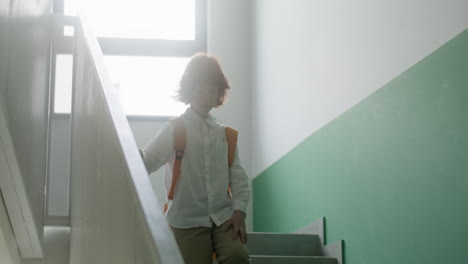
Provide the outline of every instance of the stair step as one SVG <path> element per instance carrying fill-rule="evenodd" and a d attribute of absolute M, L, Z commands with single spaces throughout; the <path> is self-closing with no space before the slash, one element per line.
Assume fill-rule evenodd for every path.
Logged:
<path fill-rule="evenodd" d="M 251 264 L 338 264 L 337 258 L 324 257 L 302 256 L 275 256 L 255 255 L 251 255 Z"/>
<path fill-rule="evenodd" d="M 262 255 L 285 256 L 323 256 L 321 242 L 318 235 L 304 234 L 292 234 L 270 233 L 259 233 L 256 232 L 248 234 L 248 241 L 247 245 L 250 255 Z"/>

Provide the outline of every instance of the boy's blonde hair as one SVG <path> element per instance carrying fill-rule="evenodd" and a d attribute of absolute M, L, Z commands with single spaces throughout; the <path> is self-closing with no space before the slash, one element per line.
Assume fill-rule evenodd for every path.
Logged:
<path fill-rule="evenodd" d="M 197 86 L 212 85 L 219 89 L 218 100 L 215 107 L 218 107 L 227 102 L 227 91 L 230 87 L 229 83 L 221 68 L 219 61 L 213 56 L 209 56 L 203 53 L 196 53 L 190 60 L 186 67 L 180 82 L 180 87 L 176 94 L 175 99 L 186 104 L 190 104 L 190 95 L 192 90 Z"/>

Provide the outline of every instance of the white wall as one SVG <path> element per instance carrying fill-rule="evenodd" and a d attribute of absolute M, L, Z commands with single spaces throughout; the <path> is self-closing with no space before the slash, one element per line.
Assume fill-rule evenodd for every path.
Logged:
<path fill-rule="evenodd" d="M 57 216 L 68 216 L 69 212 L 69 184 L 70 162 L 70 119 L 68 116 L 63 118 L 59 117 L 52 118 L 50 135 L 51 139 L 50 146 L 50 154 L 48 188 L 48 211 L 50 215 Z"/>
<path fill-rule="evenodd" d="M 253 68 L 253 137 L 252 146 L 254 151 L 252 167 L 253 176 L 256 176 L 275 162 L 311 134 L 375 91 L 468 27 L 468 1 L 462 0 L 397 0 L 393 1 L 375 0 L 358 0 L 354 1 L 338 0 L 320 1 L 298 0 L 255 0 L 253 4 L 253 35 L 252 59 L 255 64 Z"/>
<path fill-rule="evenodd" d="M 50 15 L 52 4 L 52 0 L 39 0 L 31 1 L 23 0 L 7 1 L 1 0 L 0 9 L 1 19 L 0 34 L 6 34 L 10 31 L 9 36 L 0 35 L 0 48 L 1 70 L 0 83 L 10 128 L 18 160 L 35 221 L 37 230 L 42 230 L 44 208 L 44 189 L 46 170 L 48 104 L 49 90 L 48 92 L 49 72 L 50 38 Z M 10 6 L 10 29 L 5 29 L 3 21 L 8 21 L 5 10 L 6 6 Z M 42 238 L 42 231 L 38 235 Z"/>

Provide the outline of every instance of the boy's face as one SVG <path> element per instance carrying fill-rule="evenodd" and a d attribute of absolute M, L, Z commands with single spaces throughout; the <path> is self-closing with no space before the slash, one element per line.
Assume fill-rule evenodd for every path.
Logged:
<path fill-rule="evenodd" d="M 201 85 L 194 88 L 191 95 L 190 106 L 192 108 L 201 115 L 208 116 L 209 112 L 216 106 L 218 99 L 219 93 L 219 89 L 212 85 Z"/>

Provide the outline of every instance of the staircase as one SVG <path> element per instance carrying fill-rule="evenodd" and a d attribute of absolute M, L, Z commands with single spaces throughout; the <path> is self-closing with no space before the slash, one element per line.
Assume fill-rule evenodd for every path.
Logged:
<path fill-rule="evenodd" d="M 248 241 L 247 245 L 251 259 L 251 264 L 343 264 L 343 241 L 339 240 L 335 242 L 325 246 L 323 242 L 324 240 L 324 227 L 325 219 L 321 218 L 310 225 L 301 229 L 296 233 L 268 233 L 254 232 L 248 234 Z"/>
<path fill-rule="evenodd" d="M 251 264 L 278 264 L 282 263 L 299 264 L 339 264 L 337 258 L 329 257 L 324 256 L 322 246 L 319 235 L 307 234 L 292 234 L 270 233 L 250 233 L 248 236 L 248 248 L 251 259 Z"/>

